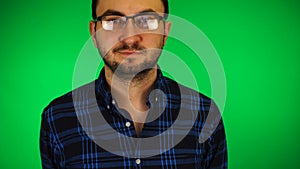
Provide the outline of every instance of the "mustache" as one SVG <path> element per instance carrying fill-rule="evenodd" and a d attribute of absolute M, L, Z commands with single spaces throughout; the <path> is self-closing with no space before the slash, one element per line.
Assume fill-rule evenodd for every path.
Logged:
<path fill-rule="evenodd" d="M 143 46 L 138 45 L 140 44 L 134 43 L 132 45 L 124 44 L 120 46 L 115 48 L 114 50 L 113 48 L 113 52 L 116 52 L 126 50 L 133 50 L 145 52 L 145 49 L 147 49 Z"/>

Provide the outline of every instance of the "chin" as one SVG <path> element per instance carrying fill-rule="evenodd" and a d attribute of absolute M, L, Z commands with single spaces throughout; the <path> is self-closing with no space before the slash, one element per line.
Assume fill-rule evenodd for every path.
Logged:
<path fill-rule="evenodd" d="M 156 64 L 152 65 L 153 64 L 147 66 L 142 64 L 143 65 L 134 65 L 122 64 L 124 65 L 119 65 L 117 69 L 116 68 L 115 73 L 122 75 L 135 76 L 141 74 L 145 74 L 150 70 L 155 67 Z"/>

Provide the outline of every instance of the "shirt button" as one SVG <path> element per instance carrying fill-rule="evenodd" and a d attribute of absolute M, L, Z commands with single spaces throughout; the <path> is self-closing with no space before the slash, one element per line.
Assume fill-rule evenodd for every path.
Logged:
<path fill-rule="evenodd" d="M 110 109 L 110 107 L 111 106 L 107 105 L 107 109 Z"/>
<path fill-rule="evenodd" d="M 112 100 L 112 104 L 115 105 L 115 100 Z"/>
<path fill-rule="evenodd" d="M 136 159 L 136 164 L 140 165 L 139 164 L 141 163 L 141 160 L 140 159 Z"/>
<path fill-rule="evenodd" d="M 130 127 L 131 125 L 131 123 L 130 122 L 126 122 L 125 126 L 126 124 L 126 127 Z"/>

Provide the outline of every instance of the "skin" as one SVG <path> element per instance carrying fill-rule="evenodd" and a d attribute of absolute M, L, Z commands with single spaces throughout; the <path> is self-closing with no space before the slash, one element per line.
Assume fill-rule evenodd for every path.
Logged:
<path fill-rule="evenodd" d="M 166 22 L 160 21 L 158 30 L 145 32 L 136 27 L 131 19 L 130 19 L 124 29 L 119 31 L 107 31 L 102 29 L 101 22 L 90 22 L 90 32 L 92 36 L 95 47 L 97 48 L 104 61 L 105 76 L 112 93 L 117 102 L 119 107 L 128 111 L 134 123 L 138 137 L 141 131 L 148 112 L 148 108 L 146 105 L 146 100 L 157 77 L 157 60 L 161 54 L 161 50 L 165 44 L 167 39 L 171 24 L 170 22 Z M 124 1 L 116 0 L 99 0 L 96 10 L 97 16 L 101 16 L 109 10 L 116 11 L 126 16 L 131 16 L 140 13 L 144 11 L 151 10 L 158 13 L 162 16 L 164 11 L 164 6 L 161 0 L 128 0 Z"/>

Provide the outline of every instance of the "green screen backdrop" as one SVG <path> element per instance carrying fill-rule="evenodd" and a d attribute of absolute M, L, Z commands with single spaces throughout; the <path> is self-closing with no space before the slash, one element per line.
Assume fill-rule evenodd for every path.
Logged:
<path fill-rule="evenodd" d="M 230 169 L 265 169 L 300 168 L 299 158 L 300 146 L 298 123 L 300 117 L 298 108 L 300 79 L 299 73 L 300 41 L 300 2 L 295 0 L 284 0 L 262 1 L 258 0 L 232 1 L 206 1 L 200 0 L 180 1 L 170 0 L 171 14 L 179 16 L 191 22 L 204 32 L 216 48 L 224 67 L 227 84 L 227 98 L 223 116 L 227 134 Z M 0 47 L 1 56 L 0 61 L 1 82 L 0 87 L 1 94 L 0 101 L 0 128 L 2 128 L 0 146 L 0 169 L 41 169 L 38 144 L 40 124 L 42 110 L 53 99 L 64 94 L 72 89 L 72 78 L 76 60 L 83 46 L 89 38 L 88 24 L 91 17 L 91 1 L 54 0 L 50 1 L 33 0 L 23 1 L 0 1 L 1 42 Z M 194 55 L 187 46 L 174 39 L 170 38 L 167 44 L 166 49 L 185 59 L 193 71 L 197 71 L 197 80 L 203 93 L 210 95 L 210 85 L 207 73 L 201 62 L 194 62 L 188 57 Z M 189 30 L 181 30 L 187 35 Z"/>

